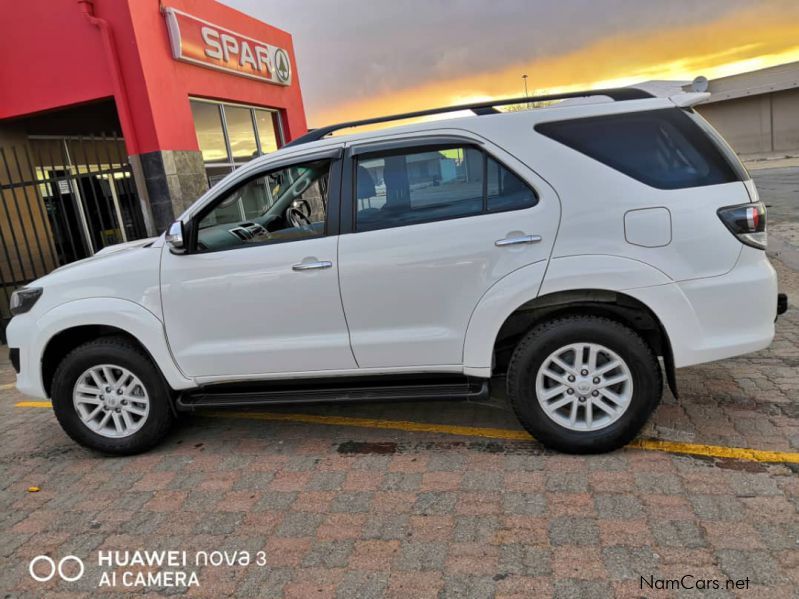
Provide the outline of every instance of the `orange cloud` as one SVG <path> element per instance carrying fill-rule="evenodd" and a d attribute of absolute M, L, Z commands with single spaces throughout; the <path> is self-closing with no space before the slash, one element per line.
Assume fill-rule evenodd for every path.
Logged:
<path fill-rule="evenodd" d="M 690 80 L 700 74 L 713 78 L 799 60 L 799 18 L 775 12 L 766 13 L 762 8 L 739 12 L 715 22 L 645 34 L 635 32 L 608 38 L 566 54 L 531 61 L 521 60 L 512 61 L 493 72 L 439 81 L 377 95 L 367 100 L 338 105 L 310 116 L 315 126 L 341 121 L 497 97 L 520 96 L 523 90 L 521 74 L 529 74 L 528 84 L 531 91 L 550 92 L 630 84 L 651 79 L 677 79 Z"/>

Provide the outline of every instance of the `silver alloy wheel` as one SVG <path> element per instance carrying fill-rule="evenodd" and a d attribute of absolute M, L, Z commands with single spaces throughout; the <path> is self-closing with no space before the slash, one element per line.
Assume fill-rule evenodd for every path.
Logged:
<path fill-rule="evenodd" d="M 574 343 L 556 350 L 543 361 L 536 376 L 535 389 L 538 402 L 547 416 L 559 425 L 570 430 L 588 432 L 602 429 L 617 421 L 626 411 L 633 396 L 633 384 L 631 372 L 624 360 L 615 352 L 601 345 L 593 343 Z"/>
<path fill-rule="evenodd" d="M 83 424 L 96 433 L 108 438 L 122 438 L 132 435 L 144 425 L 148 417 L 150 405 L 148 393 L 144 385 L 136 375 L 121 366 L 110 364 L 102 364 L 87 369 L 77 380 L 73 389 L 73 405 Z"/>

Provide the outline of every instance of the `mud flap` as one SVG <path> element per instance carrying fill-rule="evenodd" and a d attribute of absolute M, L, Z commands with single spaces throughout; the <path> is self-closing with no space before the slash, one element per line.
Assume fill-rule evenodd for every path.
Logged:
<path fill-rule="evenodd" d="M 667 347 L 663 357 L 663 363 L 667 382 L 671 392 L 675 398 L 679 399 L 674 362 L 672 352 L 670 347 Z"/>

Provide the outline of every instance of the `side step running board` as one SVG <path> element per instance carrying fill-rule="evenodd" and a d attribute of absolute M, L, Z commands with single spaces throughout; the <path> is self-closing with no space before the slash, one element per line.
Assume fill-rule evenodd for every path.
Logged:
<path fill-rule="evenodd" d="M 180 395 L 176 403 L 177 409 L 183 411 L 202 408 L 244 407 L 351 402 L 368 402 L 434 400 L 488 400 L 490 392 L 488 380 L 464 380 L 460 382 L 448 382 L 420 384 L 388 384 L 367 386 L 354 385 L 350 381 L 348 386 L 335 387 L 327 386 L 312 388 L 272 388 L 265 386 L 260 389 L 237 390 L 229 388 L 215 388 L 211 386 Z"/>

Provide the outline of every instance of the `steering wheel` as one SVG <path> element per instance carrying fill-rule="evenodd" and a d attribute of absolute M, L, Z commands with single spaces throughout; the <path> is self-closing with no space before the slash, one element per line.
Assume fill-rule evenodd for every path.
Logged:
<path fill-rule="evenodd" d="M 291 205 L 286 211 L 285 215 L 287 220 L 296 228 L 300 228 L 304 226 L 311 226 L 312 223 L 308 215 L 303 212 L 300 208 Z"/>

